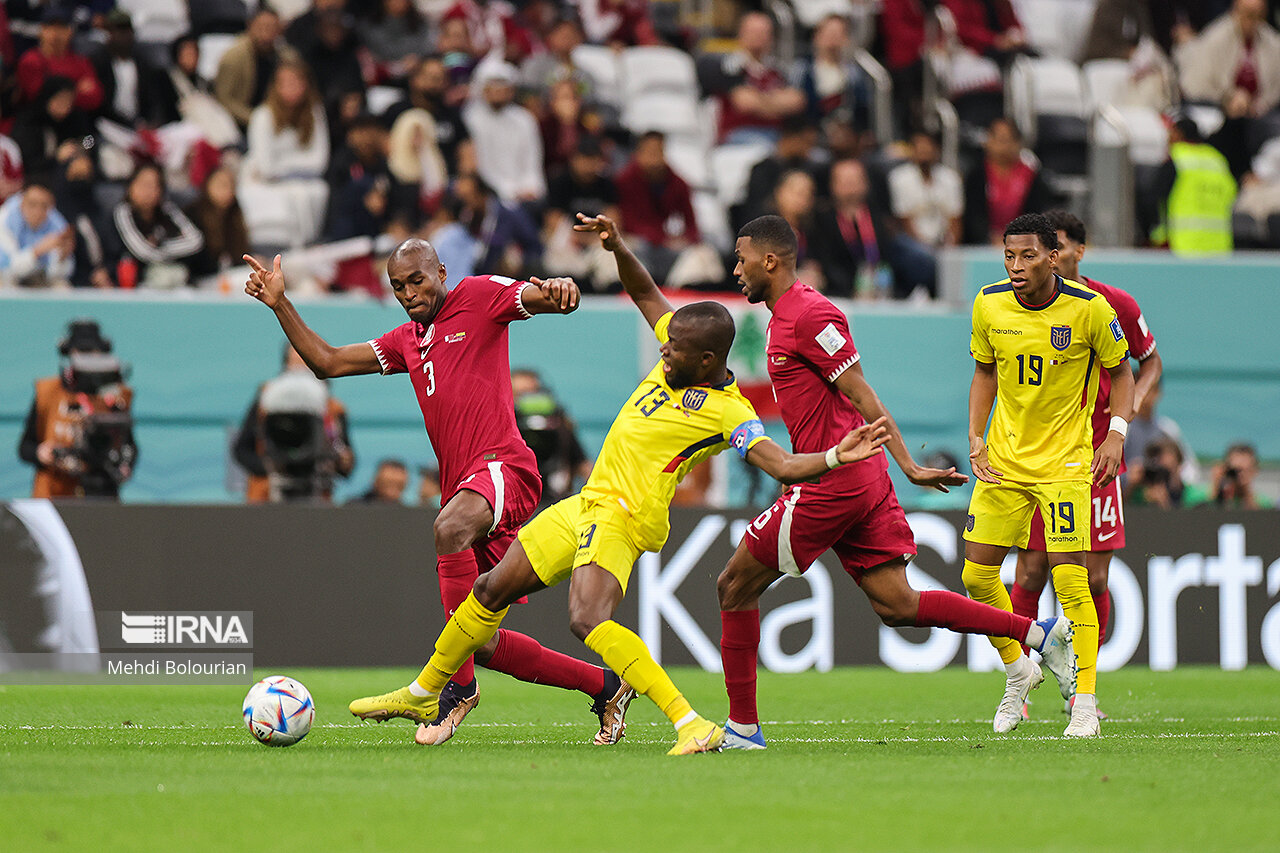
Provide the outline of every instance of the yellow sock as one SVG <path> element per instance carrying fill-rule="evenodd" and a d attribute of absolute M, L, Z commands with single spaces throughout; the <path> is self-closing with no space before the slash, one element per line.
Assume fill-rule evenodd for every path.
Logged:
<path fill-rule="evenodd" d="M 655 703 L 674 725 L 693 713 L 691 705 L 682 695 L 662 668 L 656 662 L 639 636 L 610 619 L 598 625 L 584 640 L 588 648 L 597 653 L 612 670 Z"/>
<path fill-rule="evenodd" d="M 479 603 L 471 592 L 450 618 L 436 641 L 435 651 L 416 679 L 416 683 L 425 690 L 432 693 L 439 693 L 466 659 L 483 646 L 496 632 L 509 608 L 496 612 L 489 610 Z"/>
<path fill-rule="evenodd" d="M 1000 566 L 990 566 L 978 564 L 966 559 L 962 573 L 962 580 L 971 598 L 1012 613 L 1012 603 L 1007 589 L 1000 579 Z M 989 640 L 1005 664 L 1013 663 L 1022 656 L 1021 644 L 1017 641 L 1009 638 L 990 636 Z"/>
<path fill-rule="evenodd" d="M 1073 644 L 1077 660 L 1077 692 L 1084 694 L 1096 693 L 1098 630 L 1098 621 L 1096 609 L 1089 589 L 1087 569 L 1083 565 L 1063 564 L 1052 568 L 1054 588 L 1065 615 L 1073 624 L 1074 637 Z"/>

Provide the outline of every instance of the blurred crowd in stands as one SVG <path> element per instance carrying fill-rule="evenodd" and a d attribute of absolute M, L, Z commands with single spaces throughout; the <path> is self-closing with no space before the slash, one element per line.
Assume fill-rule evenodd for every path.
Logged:
<path fill-rule="evenodd" d="M 710 0 L 700 3 L 613 0 L 283 0 L 271 5 L 250 0 L 6 0 L 0 24 L 0 277 L 5 286 L 65 285 L 106 288 L 238 287 L 240 255 L 280 251 L 316 290 L 381 290 L 378 260 L 398 241 L 416 233 L 435 242 L 454 282 L 469 273 L 574 274 L 590 292 L 617 290 L 614 268 L 595 243 L 570 228 L 578 210 L 615 215 L 661 284 L 735 290 L 727 271 L 738 225 L 767 211 L 783 215 L 801 236 L 801 277 L 830 295 L 923 300 L 937 294 L 936 253 L 942 246 L 990 243 L 1017 214 L 1063 204 L 1087 216 L 1089 147 L 1101 120 L 1122 127 L 1134 166 L 1133 243 L 1195 254 L 1280 246 L 1280 39 L 1267 0 Z"/>

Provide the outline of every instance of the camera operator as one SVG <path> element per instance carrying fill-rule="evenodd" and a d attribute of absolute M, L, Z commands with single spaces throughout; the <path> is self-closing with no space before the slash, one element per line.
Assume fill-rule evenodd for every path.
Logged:
<path fill-rule="evenodd" d="M 544 384 L 536 371 L 526 368 L 516 368 L 511 374 L 517 426 L 523 439 L 534 453 L 543 483 L 539 506 L 547 506 L 573 494 L 575 478 L 584 480 L 590 474 L 591 466 L 577 438 L 575 425 L 569 415 Z"/>
<path fill-rule="evenodd" d="M 1228 448 L 1222 462 L 1214 466 L 1211 491 L 1214 503 L 1221 507 L 1235 509 L 1249 509 L 1274 508 L 1274 502 L 1253 490 L 1259 467 L 1255 447 L 1246 443 L 1237 443 Z"/>
<path fill-rule="evenodd" d="M 1135 505 L 1148 505 L 1166 509 L 1195 506 L 1206 502 L 1208 496 L 1201 487 L 1186 483 L 1182 480 L 1183 454 L 1178 442 L 1167 436 L 1161 436 L 1146 445 L 1141 460 L 1130 463 L 1128 484 L 1126 488 L 1125 499 Z"/>
<path fill-rule="evenodd" d="M 246 501 L 252 503 L 298 498 L 331 499 L 334 476 L 347 478 L 356 464 L 348 433 L 346 410 L 342 403 L 330 395 L 325 384 L 315 378 L 291 345 L 285 343 L 283 355 L 282 372 L 260 388 L 247 412 L 234 443 L 233 454 L 238 464 L 247 472 Z M 276 413 L 287 415 L 291 398 L 297 413 L 319 418 L 323 437 L 315 436 L 319 442 L 311 454 L 314 458 L 309 470 L 303 447 L 295 447 L 292 454 L 277 441 L 269 441 L 267 415 L 271 413 L 263 404 L 264 393 L 274 386 L 280 398 L 275 403 L 286 407 Z M 286 465 L 300 475 L 301 481 L 289 487 L 288 492 L 300 487 L 306 494 L 273 494 L 270 475 L 273 468 L 283 477 Z M 320 400 L 318 416 L 312 398 Z M 293 455 L 292 459 L 282 458 L 282 454 Z M 273 465 L 272 449 L 277 457 Z"/>
<path fill-rule="evenodd" d="M 137 456 L 130 413 L 132 390 L 123 382 L 124 368 L 111 352 L 111 342 L 102 336 L 98 322 L 83 318 L 72 322 L 58 348 L 64 361 L 60 375 L 36 380 L 35 395 L 19 446 L 19 458 L 36 466 L 32 497 L 119 497 L 119 487 L 133 474 Z"/>

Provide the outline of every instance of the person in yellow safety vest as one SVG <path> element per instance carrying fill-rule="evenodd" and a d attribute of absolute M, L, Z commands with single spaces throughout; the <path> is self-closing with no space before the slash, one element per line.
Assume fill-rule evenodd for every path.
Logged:
<path fill-rule="evenodd" d="M 1173 252 L 1180 255 L 1198 255 L 1228 253 L 1233 249 L 1232 210 L 1238 189 L 1226 159 L 1217 149 L 1205 142 L 1193 120 L 1182 117 L 1170 130 L 1169 158 L 1160 173 L 1160 197 L 1165 199 L 1163 222 L 1152 233 L 1152 243 L 1166 243 Z"/>

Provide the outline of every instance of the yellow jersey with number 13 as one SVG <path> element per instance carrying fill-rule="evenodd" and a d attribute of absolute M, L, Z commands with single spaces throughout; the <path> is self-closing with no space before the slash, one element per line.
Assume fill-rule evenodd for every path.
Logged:
<path fill-rule="evenodd" d="M 646 550 L 659 550 L 669 534 L 669 508 L 676 486 L 692 466 L 732 445 L 745 460 L 748 449 L 766 438 L 762 423 L 750 402 L 742 395 L 731 374 L 724 385 L 673 389 L 668 383 L 660 360 L 631 395 L 613 422 L 591 474 L 580 494 L 590 500 L 615 501 L 629 519 L 638 542 Z M 672 313 L 666 313 L 653 328 L 659 342 L 666 342 Z"/>
<path fill-rule="evenodd" d="M 1076 282 L 1057 277 L 1053 296 L 1041 306 L 1028 306 L 1018 298 L 1009 279 L 984 287 L 974 300 L 970 349 L 974 360 L 996 366 L 997 385 L 996 401 L 986 440 L 990 466 L 1008 480 L 1027 484 L 1089 479 L 1093 452 L 1090 422 L 1100 369 L 1112 369 L 1127 358 L 1128 345 L 1113 308 L 1103 296 Z"/>

